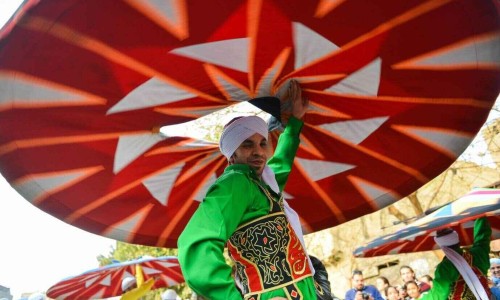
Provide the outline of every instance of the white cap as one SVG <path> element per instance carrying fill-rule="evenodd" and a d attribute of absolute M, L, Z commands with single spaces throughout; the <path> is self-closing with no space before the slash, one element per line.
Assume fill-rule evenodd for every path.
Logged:
<path fill-rule="evenodd" d="M 124 291 L 129 288 L 134 284 L 136 283 L 136 279 L 133 277 L 132 277 L 128 276 L 130 277 L 125 277 L 122 281 L 121 285 L 122 291 Z"/>
<path fill-rule="evenodd" d="M 257 133 L 267 139 L 268 137 L 268 126 L 266 122 L 261 118 L 256 116 L 246 116 L 237 119 L 233 119 L 233 121 L 226 125 L 222 133 L 219 141 L 219 145 L 221 153 L 228 159 L 229 159 L 240 145 L 248 138 Z"/>
<path fill-rule="evenodd" d="M 40 293 L 35 293 L 31 294 L 28 298 L 28 300 L 45 300 L 46 298 L 44 294 Z"/>
<path fill-rule="evenodd" d="M 161 299 L 164 300 L 176 300 L 178 296 L 176 292 L 175 291 L 171 289 L 166 289 L 161 295 Z"/>

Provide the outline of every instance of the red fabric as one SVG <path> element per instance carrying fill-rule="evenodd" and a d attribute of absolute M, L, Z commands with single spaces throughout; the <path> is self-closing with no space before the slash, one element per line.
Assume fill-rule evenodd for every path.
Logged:
<path fill-rule="evenodd" d="M 337 225 L 385 207 L 414 191 L 448 167 L 467 146 L 483 124 L 499 92 L 500 78 L 497 56 L 499 21 L 498 12 L 492 0 L 424 1 L 351 0 L 347 1 L 222 1 L 215 4 L 211 1 L 117 1 L 80 0 L 52 1 L 29 1 L 0 34 L 0 173 L 31 203 L 63 221 L 100 235 L 137 244 L 176 247 L 176 241 L 207 187 L 224 168 L 226 162 L 214 145 L 188 145 L 192 140 L 181 138 L 160 139 L 157 128 L 193 120 L 215 111 L 258 96 L 273 96 L 285 90 L 291 77 L 299 80 L 305 96 L 311 100 L 311 109 L 306 116 L 296 161 L 285 191 L 290 205 L 300 214 L 305 232 L 313 232 Z"/>

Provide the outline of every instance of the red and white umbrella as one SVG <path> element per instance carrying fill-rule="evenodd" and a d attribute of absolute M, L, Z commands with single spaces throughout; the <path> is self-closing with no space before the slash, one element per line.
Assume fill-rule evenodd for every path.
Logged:
<path fill-rule="evenodd" d="M 172 286 L 184 282 L 184 280 L 177 258 L 178 257 L 166 256 L 160 257 L 146 257 L 124 262 L 115 263 L 102 267 L 90 270 L 78 275 L 64 279 L 50 287 L 47 291 L 47 296 L 51 298 L 60 300 L 87 299 L 99 299 L 120 296 L 123 292 L 121 288 L 122 280 L 127 277 L 136 277 L 136 266 L 139 265 L 142 271 L 142 275 L 145 281 L 154 278 L 155 282 L 152 289 Z"/>
<path fill-rule="evenodd" d="M 492 228 L 491 240 L 500 239 L 500 189 L 496 189 L 476 188 L 460 198 L 440 208 L 428 215 L 393 233 L 379 237 L 354 250 L 354 255 L 360 257 L 368 257 L 384 255 L 425 251 L 441 249 L 434 241 L 435 232 L 440 229 L 448 227 L 452 228 L 458 233 L 461 245 L 464 246 L 472 245 L 474 240 L 474 220 L 481 217 L 487 217 Z"/>
<path fill-rule="evenodd" d="M 226 165 L 215 144 L 160 134 L 157 128 L 193 120 L 234 104 L 263 96 L 282 96 L 292 78 L 299 81 L 311 104 L 301 136 L 302 141 L 285 193 L 291 206 L 299 212 L 306 233 L 328 228 L 380 209 L 411 193 L 446 169 L 468 145 L 485 120 L 499 92 L 500 79 L 499 46 L 499 16 L 495 0 L 413 0 L 399 1 L 365 0 L 331 1 L 280 0 L 190 1 L 120 0 L 112 1 L 82 0 L 49 1 L 27 1 L 0 34 L 0 171 L 15 189 L 35 206 L 68 223 L 97 234 L 132 243 L 157 246 L 176 247 L 177 238 L 207 190 Z M 285 116 L 287 103 L 285 98 L 281 104 Z"/>

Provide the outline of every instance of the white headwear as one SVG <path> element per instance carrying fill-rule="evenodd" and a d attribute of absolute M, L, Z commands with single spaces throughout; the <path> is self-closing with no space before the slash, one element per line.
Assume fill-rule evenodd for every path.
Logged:
<path fill-rule="evenodd" d="M 485 290 L 478 278 L 469 265 L 461 255 L 449 247 L 458 243 L 459 239 L 457 232 L 453 231 L 445 235 L 437 237 L 438 236 L 434 237 L 435 242 L 440 246 L 446 256 L 453 264 L 459 272 L 474 295 L 476 299 L 487 300 L 489 299 Z"/>
<path fill-rule="evenodd" d="M 166 289 L 161 295 L 161 299 L 164 300 L 176 300 L 178 297 L 177 293 L 174 290 L 170 289 Z"/>
<path fill-rule="evenodd" d="M 222 133 L 219 141 L 219 145 L 221 153 L 228 159 L 229 159 L 240 145 L 244 141 L 256 133 L 260 134 L 267 139 L 268 137 L 268 126 L 266 122 L 261 118 L 256 116 L 246 116 L 235 120 L 225 127 Z"/>
<path fill-rule="evenodd" d="M 123 278 L 121 285 L 122 292 L 129 288 L 134 284 L 136 283 L 136 279 L 133 277 L 128 276 L 128 277 Z"/>
<path fill-rule="evenodd" d="M 28 300 L 45 300 L 46 298 L 44 294 L 40 293 L 33 293 L 35 294 L 31 294 L 28 298 Z"/>

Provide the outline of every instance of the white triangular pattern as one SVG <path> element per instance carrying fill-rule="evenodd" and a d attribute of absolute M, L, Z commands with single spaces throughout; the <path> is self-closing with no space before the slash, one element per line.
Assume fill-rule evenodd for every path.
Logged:
<path fill-rule="evenodd" d="M 194 200 L 201 202 L 202 202 L 205 197 L 206 193 L 211 185 L 215 182 L 217 178 L 215 174 L 212 174 L 209 179 L 205 182 L 203 186 L 198 192 L 194 198 Z"/>
<path fill-rule="evenodd" d="M 179 263 L 174 263 L 166 261 L 159 261 L 156 263 L 160 265 L 164 268 L 169 268 L 179 266 Z"/>
<path fill-rule="evenodd" d="M 93 285 L 95 281 L 96 281 L 101 277 L 97 276 L 95 277 L 94 277 L 90 279 L 85 281 L 85 287 L 87 288 L 92 285 Z"/>
<path fill-rule="evenodd" d="M 152 107 L 175 102 L 195 97 L 195 95 L 171 85 L 157 78 L 153 77 L 134 89 L 107 111 L 108 115 L 115 113 Z"/>
<path fill-rule="evenodd" d="M 100 290 L 95 293 L 88 298 L 92 299 L 103 299 L 104 291 L 105 293 L 105 288 L 104 288 Z"/>
<path fill-rule="evenodd" d="M 248 72 L 248 64 L 249 38 L 240 38 L 234 39 L 212 42 L 194 45 L 175 49 L 169 52 L 179 55 L 225 67 L 243 72 Z"/>
<path fill-rule="evenodd" d="M 295 58 L 295 69 L 298 69 L 307 64 L 313 61 L 337 51 L 339 47 L 330 41 L 304 25 L 300 23 L 294 22 L 293 25 L 294 34 L 293 36 L 294 40 Z"/>
<path fill-rule="evenodd" d="M 109 274 L 101 280 L 98 284 L 108 287 L 111 286 L 111 274 Z"/>
<path fill-rule="evenodd" d="M 167 286 L 172 286 L 177 284 L 180 283 L 176 281 L 169 277 L 166 278 L 167 284 Z"/>
<path fill-rule="evenodd" d="M 144 274 L 149 275 L 159 274 L 163 272 L 162 271 L 152 268 L 146 267 L 142 267 L 142 269 L 144 273 Z"/>
<path fill-rule="evenodd" d="M 271 94 L 273 84 L 275 77 L 276 79 L 277 74 L 280 70 L 281 65 L 276 65 L 263 76 L 260 80 L 258 85 L 258 89 L 256 95 L 256 97 L 261 97 L 270 96 Z"/>
<path fill-rule="evenodd" d="M 338 83 L 328 88 L 324 91 L 340 94 L 356 95 L 369 96 L 377 96 L 380 83 L 381 69 L 382 62 L 381 58 L 377 58 L 371 62 L 364 67 L 353 73 Z"/>
<path fill-rule="evenodd" d="M 216 79 L 219 85 L 219 89 L 223 91 L 224 93 L 229 94 L 229 99 L 226 100 L 235 101 L 246 101 L 251 99 L 246 91 L 243 90 L 239 87 L 226 80 L 223 76 L 216 76 L 215 80 Z"/>
<path fill-rule="evenodd" d="M 80 177 L 84 177 L 88 174 L 84 171 L 67 171 L 62 174 L 57 174 L 41 175 L 33 176 L 19 184 L 14 184 L 13 187 L 15 189 L 26 199 L 31 202 L 46 194 L 51 192 L 51 191 L 63 186 Z"/>
<path fill-rule="evenodd" d="M 342 138 L 347 140 L 356 145 L 360 143 L 379 128 L 385 122 L 390 118 L 388 117 L 376 117 L 378 118 L 373 118 L 361 120 L 343 121 L 320 125 L 319 127 L 328 131 Z"/>
<path fill-rule="evenodd" d="M 125 278 L 130 277 L 135 277 L 133 274 L 127 271 L 125 271 L 122 275 L 121 281 L 122 280 Z"/>
<path fill-rule="evenodd" d="M 176 24 L 180 23 L 179 22 L 179 18 L 177 14 L 175 13 L 177 12 L 176 7 L 177 6 L 173 4 L 178 0 L 142 0 L 141 1 L 145 1 L 149 4 L 148 5 L 154 8 L 154 10 L 162 15 L 167 19 L 169 23 Z"/>
<path fill-rule="evenodd" d="M 468 44 L 463 45 L 459 48 L 455 48 L 445 52 L 440 52 L 430 57 L 426 57 L 415 62 L 414 65 L 419 66 L 444 66 L 448 65 L 451 66 L 463 64 L 472 64 L 483 63 L 500 65 L 500 37 L 497 35 L 487 39 L 478 41 L 476 40 Z"/>
<path fill-rule="evenodd" d="M 296 160 L 304 169 L 307 173 L 310 178 L 314 181 L 316 181 L 335 175 L 351 169 L 356 166 L 348 164 L 341 163 L 318 160 L 313 160 L 301 158 L 296 158 Z"/>
<path fill-rule="evenodd" d="M 19 77 L 10 78 L 0 74 L 0 98 L 0 105 L 12 103 L 21 103 L 30 104 L 30 103 L 39 105 L 48 102 L 52 103 L 59 102 L 63 103 L 73 102 L 77 103 L 86 100 L 81 95 L 70 93 L 66 91 L 54 89 L 44 85 L 40 85 L 30 81 L 24 81 Z"/>
<path fill-rule="evenodd" d="M 431 130 L 425 129 L 408 128 L 407 131 L 435 145 L 440 148 L 445 149 L 456 157 L 458 157 L 467 147 L 471 143 L 471 138 L 458 134 L 454 134 L 450 132 L 435 131 Z"/>
<path fill-rule="evenodd" d="M 374 204 L 376 204 L 378 209 L 384 208 L 385 207 L 395 202 L 397 199 L 386 190 L 380 189 L 373 185 L 368 184 L 362 181 L 358 181 L 357 186 L 361 188 L 364 192 L 364 193 L 370 197 Z"/>
<path fill-rule="evenodd" d="M 115 153 L 113 170 L 115 174 L 116 174 L 153 146 L 164 139 L 164 137 L 157 133 L 145 133 L 147 134 L 126 135 L 119 138 L 117 146 Z"/>
<path fill-rule="evenodd" d="M 148 190 L 155 199 L 163 205 L 166 206 L 168 202 L 168 200 L 171 190 L 173 187 L 179 174 L 182 170 L 185 164 L 186 163 L 182 163 L 161 173 L 151 177 L 142 182 L 143 184 Z"/>
<path fill-rule="evenodd" d="M 401 245 L 392 249 L 387 253 L 389 254 L 399 254 L 401 249 L 406 245 L 404 244 L 402 245 Z"/>
<path fill-rule="evenodd" d="M 106 236 L 113 239 L 123 241 L 129 241 L 131 232 L 137 225 L 140 221 L 144 219 L 144 213 L 146 213 L 139 210 L 140 211 L 136 212 L 134 217 L 129 219 L 125 222 L 119 223 L 120 224 L 115 224 L 108 232 L 107 230 Z"/>

